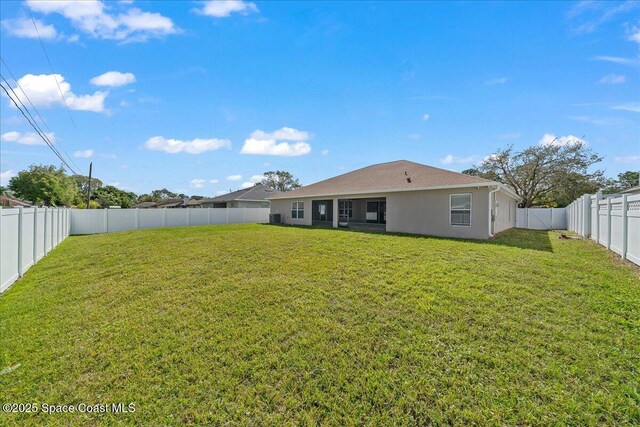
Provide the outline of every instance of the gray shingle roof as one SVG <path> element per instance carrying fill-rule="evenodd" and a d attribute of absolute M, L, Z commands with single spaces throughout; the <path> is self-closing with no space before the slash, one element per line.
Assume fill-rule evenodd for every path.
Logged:
<path fill-rule="evenodd" d="M 404 160 L 372 165 L 291 191 L 277 194 L 270 198 L 274 199 L 330 195 L 372 193 L 390 191 L 404 191 L 422 189 L 427 189 L 433 187 L 461 186 L 477 184 L 486 185 L 493 182 L 485 179 Z"/>
<path fill-rule="evenodd" d="M 262 184 L 256 184 L 255 186 L 239 190 L 226 194 L 212 198 L 203 199 L 199 202 L 206 203 L 222 203 L 232 201 L 240 200 L 263 201 L 261 200 L 267 201 L 267 197 L 271 197 L 279 193 L 278 191 L 267 187 Z"/>

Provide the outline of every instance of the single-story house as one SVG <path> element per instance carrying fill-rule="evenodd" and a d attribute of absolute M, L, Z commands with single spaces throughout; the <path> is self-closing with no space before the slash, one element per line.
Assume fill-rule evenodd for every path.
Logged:
<path fill-rule="evenodd" d="M 271 195 L 271 213 L 280 213 L 282 223 L 299 225 L 358 228 L 395 232 L 461 238 L 486 239 L 501 231 L 515 227 L 518 196 L 504 185 L 484 179 L 404 160 L 400 160 L 366 167 L 291 191 Z"/>
<path fill-rule="evenodd" d="M 251 187 L 235 191 L 212 198 L 202 199 L 200 205 L 203 208 L 240 208 L 244 207 L 249 208 L 268 208 L 270 204 L 268 197 L 273 196 L 280 193 L 276 190 L 268 187 L 262 184 L 257 184 Z"/>
<path fill-rule="evenodd" d="M 30 207 L 34 205 L 31 202 L 22 200 L 15 198 L 2 195 L 0 195 L 0 205 L 4 207 Z"/>

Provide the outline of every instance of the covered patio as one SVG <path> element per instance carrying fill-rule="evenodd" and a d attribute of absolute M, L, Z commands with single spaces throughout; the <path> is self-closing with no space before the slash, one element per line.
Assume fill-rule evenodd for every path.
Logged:
<path fill-rule="evenodd" d="M 363 198 L 312 200 L 312 225 L 322 227 L 333 227 L 386 231 L 386 198 L 382 197 L 376 198 Z"/>

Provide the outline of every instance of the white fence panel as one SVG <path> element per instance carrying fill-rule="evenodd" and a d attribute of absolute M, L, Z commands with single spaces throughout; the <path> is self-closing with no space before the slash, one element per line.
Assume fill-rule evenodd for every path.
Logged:
<path fill-rule="evenodd" d="M 185 226 L 189 225 L 187 219 L 188 212 L 186 211 L 189 209 L 164 209 L 166 218 L 166 226 Z"/>
<path fill-rule="evenodd" d="M 6 290 L 33 265 L 68 236 L 70 223 L 69 210 L 60 208 L 0 208 L 0 294 Z"/>
<path fill-rule="evenodd" d="M 516 227 L 521 228 L 541 230 L 558 229 L 567 229 L 567 215 L 566 208 L 518 208 L 516 211 Z"/>
<path fill-rule="evenodd" d="M 118 209 L 84 210 L 72 209 L 70 213 L 71 217 L 71 234 L 90 234 L 169 226 L 177 226 L 244 223 L 267 223 L 270 210 L 266 208 L 192 208 L 188 209 Z"/>
<path fill-rule="evenodd" d="M 164 226 L 163 219 L 164 213 L 164 209 L 138 209 L 138 228 L 142 229 L 151 228 L 158 228 Z"/>
<path fill-rule="evenodd" d="M 87 209 L 83 210 L 73 209 L 71 211 L 71 234 L 74 235 L 101 233 L 107 232 L 107 210 Z"/>
<path fill-rule="evenodd" d="M 116 232 L 137 229 L 136 218 L 136 209 L 105 209 L 104 212 L 108 216 L 107 227 L 107 232 Z"/>
<path fill-rule="evenodd" d="M 205 225 L 209 224 L 209 214 L 210 208 L 204 208 L 202 209 L 198 208 L 193 209 L 187 209 L 189 216 L 189 225 Z"/>
<path fill-rule="evenodd" d="M 4 292 L 19 276 L 19 254 L 18 250 L 20 243 L 20 226 L 19 209 L 0 209 L 1 214 L 0 235 L 0 248 L 2 256 L 0 258 L 0 292 Z"/>
<path fill-rule="evenodd" d="M 640 195 L 602 198 L 601 193 L 594 196 L 586 195 L 573 202 L 568 208 L 569 215 L 568 222 L 568 229 L 575 232 L 584 237 L 588 237 L 624 258 L 640 266 Z M 583 216 L 587 220 L 582 220 Z"/>

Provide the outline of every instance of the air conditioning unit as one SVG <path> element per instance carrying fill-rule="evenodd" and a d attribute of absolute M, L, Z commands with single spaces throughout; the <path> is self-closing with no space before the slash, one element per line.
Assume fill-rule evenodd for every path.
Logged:
<path fill-rule="evenodd" d="M 273 213 L 269 214 L 269 224 L 282 224 L 282 217 L 280 213 Z"/>

